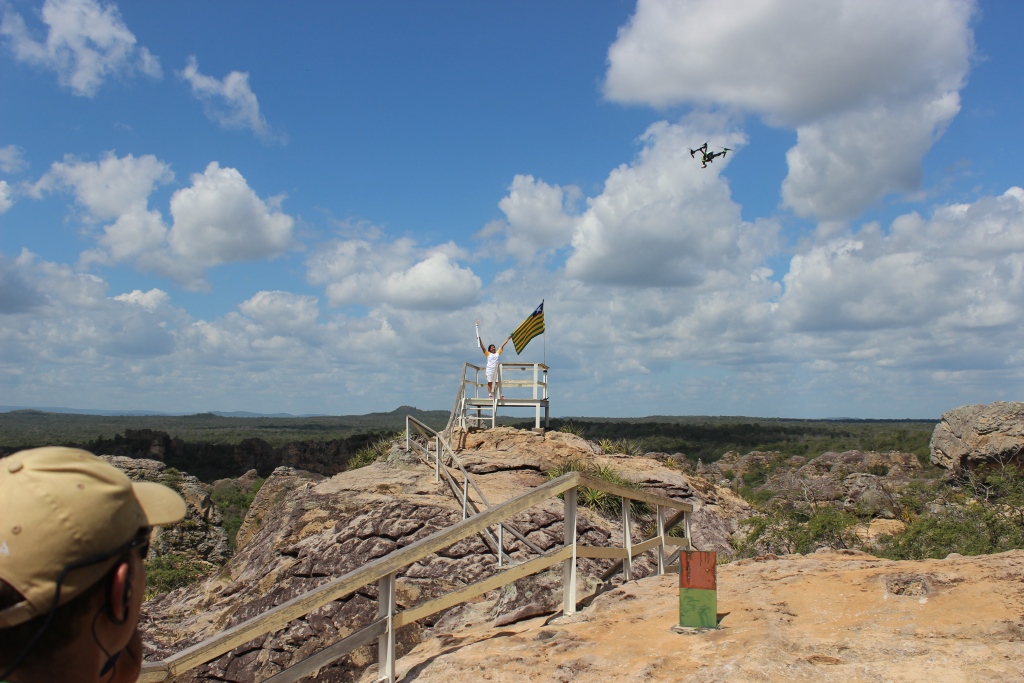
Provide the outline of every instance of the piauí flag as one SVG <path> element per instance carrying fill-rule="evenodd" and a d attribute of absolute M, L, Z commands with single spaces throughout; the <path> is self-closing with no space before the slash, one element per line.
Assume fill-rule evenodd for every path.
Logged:
<path fill-rule="evenodd" d="M 545 332 L 544 315 L 544 302 L 542 302 L 535 310 L 511 335 L 517 354 L 521 354 L 530 340 Z"/>

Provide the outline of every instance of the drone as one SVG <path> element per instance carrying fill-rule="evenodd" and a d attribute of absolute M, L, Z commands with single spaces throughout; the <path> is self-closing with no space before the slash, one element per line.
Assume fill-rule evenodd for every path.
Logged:
<path fill-rule="evenodd" d="M 694 158 L 697 152 L 701 153 L 702 168 L 706 168 L 708 163 L 711 163 L 717 157 L 724 157 L 728 151 L 733 151 L 729 148 L 723 148 L 721 152 L 708 152 L 708 142 L 695 149 L 690 149 L 691 158 Z"/>

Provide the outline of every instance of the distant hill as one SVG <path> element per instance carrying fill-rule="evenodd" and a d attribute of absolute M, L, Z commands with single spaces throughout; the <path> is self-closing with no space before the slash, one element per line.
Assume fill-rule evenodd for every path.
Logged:
<path fill-rule="evenodd" d="M 248 438 L 259 438 L 276 447 L 292 442 L 323 441 L 347 438 L 359 433 L 378 432 L 394 433 L 405 429 L 405 415 L 411 415 L 435 429 L 444 428 L 449 416 L 448 410 L 423 410 L 407 405 L 391 411 L 359 415 L 337 416 L 315 415 L 308 416 L 262 415 L 247 413 L 218 413 L 210 412 L 187 415 L 156 414 L 139 411 L 132 414 L 112 414 L 107 411 L 60 412 L 59 408 L 43 410 L 37 408 L 15 407 L 0 412 L 0 447 L 8 450 L 55 444 L 78 445 L 109 438 L 132 431 L 148 430 L 165 433 L 171 437 L 190 442 L 204 442 L 214 444 L 236 444 Z"/>

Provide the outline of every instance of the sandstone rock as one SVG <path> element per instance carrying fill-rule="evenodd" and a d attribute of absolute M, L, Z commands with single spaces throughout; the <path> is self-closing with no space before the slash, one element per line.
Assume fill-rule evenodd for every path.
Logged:
<path fill-rule="evenodd" d="M 238 533 L 238 551 L 224 569 L 198 586 L 178 590 L 147 604 L 147 657 L 162 657 L 240 621 L 461 520 L 461 505 L 434 476 L 433 466 L 393 448 L 388 457 L 366 467 L 326 478 L 289 467 L 277 467 L 260 489 Z M 609 466 L 653 493 L 691 502 L 695 508 L 693 530 L 696 547 L 732 553 L 731 537 L 751 508 L 732 492 L 670 468 L 653 458 L 600 455 L 594 444 L 569 434 L 501 428 L 462 435 L 466 448 L 459 454 L 492 504 L 502 502 L 546 481 L 542 472 L 567 459 L 582 459 L 595 465 Z M 178 681 L 260 680 L 369 623 L 375 615 L 376 586 L 367 586 L 355 594 L 326 606 L 268 636 L 256 640 L 182 677 Z M 399 572 L 397 588 L 399 607 L 415 605 L 498 572 L 494 551 L 477 535 L 434 554 Z M 482 614 L 464 605 L 454 611 L 511 623 L 532 614 L 556 610 L 562 601 L 553 585 L 561 586 L 557 570 L 547 577 L 525 579 L 508 589 L 501 605 L 489 604 Z M 511 519 L 508 523 L 544 551 L 560 546 L 563 538 L 561 501 L 554 498 Z M 579 509 L 577 533 L 581 543 L 598 546 L 621 546 L 622 530 L 618 515 L 608 519 L 586 508 Z M 366 648 L 320 672 L 318 680 L 349 680 L 375 659 L 375 649 Z M 399 651 L 403 654 L 452 617 L 440 614 L 401 630 Z M 578 563 L 580 585 L 589 591 L 614 562 L 582 558 Z M 505 555 L 513 563 L 535 556 L 524 544 L 505 532 Z M 651 550 L 634 559 L 633 577 L 649 576 L 657 565 Z M 648 537 L 650 521 L 636 520 L 634 543 Z M 620 572 L 612 578 L 613 584 L 623 581 Z"/>
<path fill-rule="evenodd" d="M 103 459 L 122 470 L 134 481 L 150 481 L 166 485 L 180 493 L 186 502 L 186 518 L 181 522 L 165 529 L 157 527 L 153 531 L 151 546 L 157 555 L 174 553 L 196 558 L 216 566 L 222 565 L 230 555 L 227 536 L 222 527 L 223 520 L 220 513 L 202 484 L 196 477 L 168 468 L 162 461 L 105 455 Z"/>
<path fill-rule="evenodd" d="M 1024 452 L 1024 402 L 996 402 L 988 405 L 967 405 L 946 412 L 934 430 L 931 440 L 931 462 L 947 469 L 973 466 L 987 462 L 1004 462 L 1021 459 Z"/>
<path fill-rule="evenodd" d="M 871 681 L 902 681 L 908 683 L 1024 681 L 1024 550 L 997 555 L 897 563 L 854 552 L 829 552 L 739 561 L 718 567 L 718 611 L 726 614 L 719 629 L 684 636 L 671 630 L 678 621 L 678 576 L 651 577 L 626 584 L 597 597 L 591 606 L 571 617 L 553 620 L 537 618 L 499 627 L 476 619 L 449 625 L 447 631 L 416 646 L 396 664 L 399 680 L 434 683 L 485 679 L 497 683 L 528 681 L 644 681 L 653 683 L 764 682 L 867 683 Z M 360 681 L 375 681 L 375 666 Z"/>

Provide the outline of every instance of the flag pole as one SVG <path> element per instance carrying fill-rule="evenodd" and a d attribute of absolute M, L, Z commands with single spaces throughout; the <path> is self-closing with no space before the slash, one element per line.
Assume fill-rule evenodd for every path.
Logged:
<path fill-rule="evenodd" d="M 545 331 L 542 335 L 543 339 L 543 363 L 546 367 L 546 324 L 545 327 Z M 544 303 L 544 299 L 542 299 L 542 308 Z M 546 311 L 545 314 L 546 316 Z"/>

